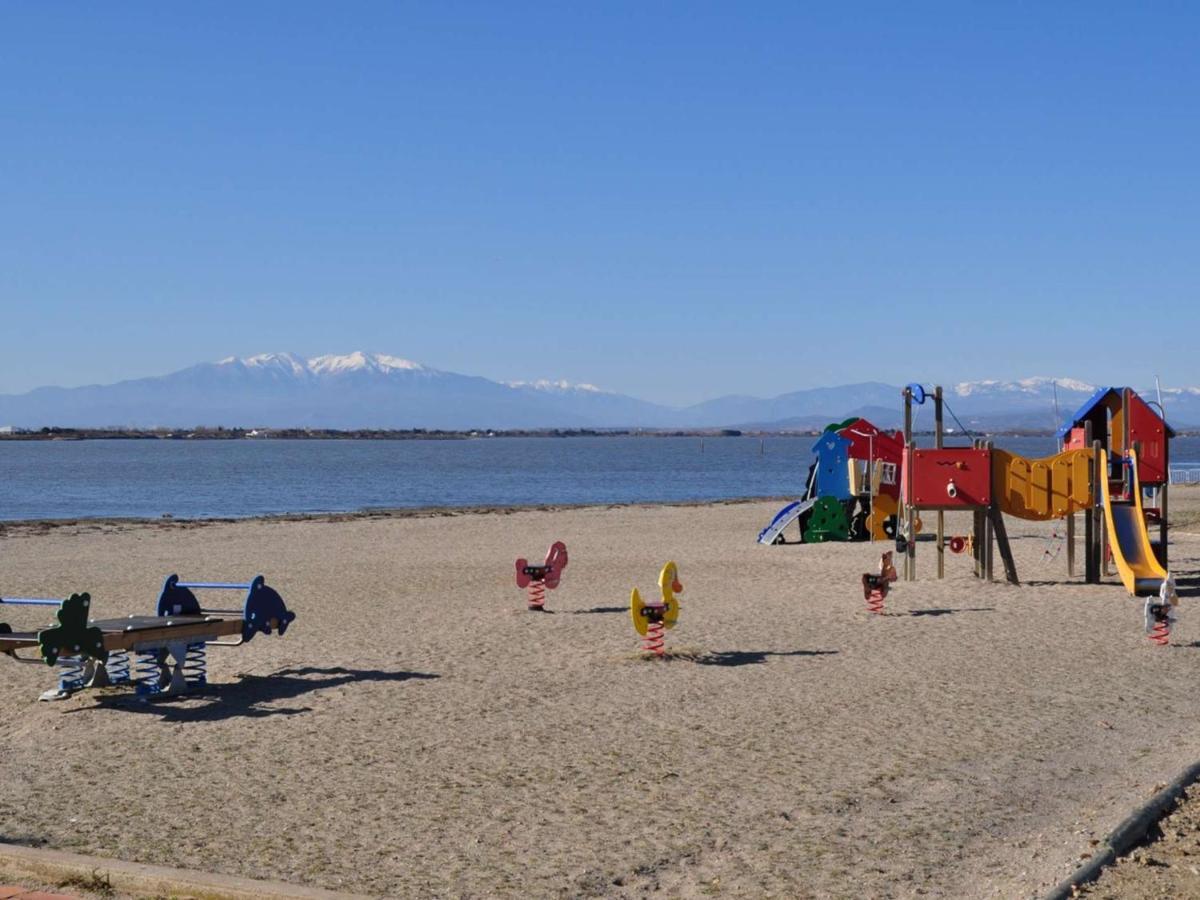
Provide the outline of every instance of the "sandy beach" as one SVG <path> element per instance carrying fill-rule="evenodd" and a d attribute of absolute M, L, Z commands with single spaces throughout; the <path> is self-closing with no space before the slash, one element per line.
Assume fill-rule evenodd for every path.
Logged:
<path fill-rule="evenodd" d="M 150 612 L 164 575 L 226 579 L 264 573 L 299 616 L 289 634 L 210 654 L 211 695 L 145 705 L 123 691 L 85 692 L 55 704 L 35 700 L 54 680 L 46 668 L 0 660 L 1 837 L 7 841 L 392 897 L 593 896 L 1032 897 L 1067 875 L 1098 839 L 1162 783 L 1199 757 L 1200 618 L 1189 613 L 1200 567 L 1200 536 L 1175 532 L 1171 559 L 1188 597 L 1170 649 L 1155 648 L 1141 634 L 1141 607 L 1113 580 L 1096 587 L 1066 578 L 1065 554 L 1050 525 L 1009 521 L 1022 587 L 976 581 L 968 557 L 947 556 L 947 579 L 935 581 L 933 547 L 920 545 L 918 582 L 897 584 L 882 618 L 865 614 L 859 581 L 885 547 L 866 544 L 759 546 L 753 540 L 778 504 L 756 502 L 217 523 L 86 523 L 59 527 L 7 526 L 0 535 L 0 591 L 9 596 L 91 591 L 98 617 Z M 674 558 L 685 586 L 680 624 L 666 639 L 674 659 L 644 660 L 626 610 L 631 586 L 653 592 L 659 567 Z M 512 577 L 514 557 L 539 558 L 556 538 L 568 544 L 571 562 L 545 614 L 529 613 Z M 1179 518 L 1195 520 L 1200 492 L 1180 489 L 1171 498 Z M 13 626 L 39 624 L 44 613 L 4 610 Z"/>

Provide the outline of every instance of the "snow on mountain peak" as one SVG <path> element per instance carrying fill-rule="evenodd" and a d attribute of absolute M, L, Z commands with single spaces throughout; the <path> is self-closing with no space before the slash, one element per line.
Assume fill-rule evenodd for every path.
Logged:
<path fill-rule="evenodd" d="M 521 381 L 503 382 L 506 386 L 514 388 L 526 388 L 551 393 L 583 392 L 590 393 L 605 393 L 602 389 L 593 384 L 585 383 L 574 383 L 564 380 L 539 379 L 531 382 Z"/>
<path fill-rule="evenodd" d="M 293 353 L 265 353 L 245 358 L 230 357 L 220 360 L 216 365 L 223 366 L 237 365 L 249 369 L 278 369 L 297 375 L 307 374 L 307 362 Z"/>
<path fill-rule="evenodd" d="M 970 382 L 961 382 L 953 386 L 954 393 L 960 397 L 1001 393 L 1013 393 L 1040 394 L 1056 386 L 1067 391 L 1075 391 L 1083 393 L 1092 393 L 1097 389 L 1093 385 L 1074 379 L 1038 376 L 1014 381 L 1004 381 L 996 379 L 988 379 Z"/>
<path fill-rule="evenodd" d="M 323 355 L 305 359 L 293 353 L 267 353 L 241 358 L 231 356 L 217 361 L 218 366 L 239 366 L 246 369 L 263 370 L 280 370 L 299 377 L 311 375 L 340 374 L 358 371 L 370 371 L 382 373 L 393 371 L 429 371 L 421 364 L 398 357 L 385 354 L 372 354 L 356 351 L 345 355 Z"/>
<path fill-rule="evenodd" d="M 307 361 L 308 369 L 315 374 L 339 374 L 357 371 L 366 371 L 385 372 L 395 370 L 422 371 L 426 369 L 421 364 L 398 357 L 382 354 L 370 354 L 358 351 L 345 355 L 324 355 L 315 357 Z"/>

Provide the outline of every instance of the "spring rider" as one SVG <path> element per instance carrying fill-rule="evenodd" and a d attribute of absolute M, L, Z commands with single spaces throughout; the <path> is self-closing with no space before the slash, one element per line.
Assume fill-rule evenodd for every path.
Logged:
<path fill-rule="evenodd" d="M 1159 646 L 1168 646 L 1171 628 L 1178 619 L 1177 610 L 1179 599 L 1173 575 L 1168 574 L 1162 583 L 1158 597 L 1148 597 L 1145 602 L 1144 613 L 1144 627 L 1149 640 Z"/>
<path fill-rule="evenodd" d="M 561 578 L 562 571 L 567 566 L 568 558 L 566 546 L 562 541 L 556 541 L 550 546 L 543 565 L 530 565 L 524 557 L 515 561 L 517 588 L 528 589 L 528 610 L 544 611 L 545 590 L 557 588 Z"/>
<path fill-rule="evenodd" d="M 679 578 L 677 565 L 673 561 L 665 563 L 658 580 L 661 598 L 652 602 L 643 602 L 638 589 L 633 587 L 630 600 L 631 617 L 636 630 L 643 640 L 643 650 L 652 653 L 661 659 L 664 655 L 664 632 L 677 624 L 681 604 L 675 595 L 684 591 Z"/>
<path fill-rule="evenodd" d="M 881 556 L 878 576 L 868 573 L 862 574 L 862 581 L 864 597 L 869 612 L 875 614 L 883 614 L 884 604 L 890 585 L 897 580 L 897 572 L 893 563 L 893 551 L 886 551 Z"/>

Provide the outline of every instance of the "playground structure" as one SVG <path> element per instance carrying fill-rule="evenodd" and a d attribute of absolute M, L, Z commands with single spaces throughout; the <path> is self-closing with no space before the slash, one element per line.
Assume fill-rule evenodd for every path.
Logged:
<path fill-rule="evenodd" d="M 237 646 L 249 642 L 257 633 L 283 635 L 296 616 L 260 574 L 247 583 L 203 582 L 181 582 L 175 574 L 165 580 L 154 615 L 105 620 L 90 620 L 91 598 L 88 593 L 74 593 L 62 601 L 46 598 L 1 598 L 0 604 L 14 606 L 57 607 L 57 625 L 35 631 L 19 632 L 0 622 L 0 652 L 20 662 L 41 663 L 60 669 L 57 687 L 42 693 L 40 700 L 62 699 L 86 687 L 132 684 L 138 696 L 173 695 L 204 687 L 207 683 L 206 646 Z M 211 609 L 200 606 L 196 590 L 233 590 L 246 592 L 242 609 Z M 19 655 L 36 647 L 38 657 Z"/>
<path fill-rule="evenodd" d="M 784 531 L 793 522 L 797 522 L 801 541 L 807 543 L 830 541 L 891 540 L 896 536 L 896 519 L 900 494 L 899 475 L 905 438 L 900 433 L 883 431 L 865 419 L 856 417 L 826 426 L 813 448 L 814 460 L 810 467 L 804 496 L 782 508 L 757 538 L 759 544 L 786 544 Z"/>
<path fill-rule="evenodd" d="M 556 541 L 549 547 L 543 565 L 530 565 L 525 558 L 517 559 L 515 563 L 517 587 L 528 591 L 527 608 L 533 611 L 544 611 L 545 591 L 556 589 L 560 582 L 563 571 L 568 563 L 567 549 L 563 541 Z"/>
<path fill-rule="evenodd" d="M 938 578 L 944 577 L 944 551 L 971 548 L 977 576 L 993 580 L 993 548 L 999 549 L 1008 582 L 1019 583 L 1004 523 L 1004 516 L 1041 521 L 1065 519 L 1068 575 L 1074 575 L 1076 515 L 1084 516 L 1085 581 L 1099 584 L 1109 554 L 1126 589 L 1135 597 L 1157 594 L 1167 578 L 1167 494 L 1171 430 L 1162 417 L 1130 388 L 1101 388 L 1057 432 L 1061 451 L 1048 458 L 1031 459 L 993 447 L 990 441 L 975 440 L 970 447 L 945 447 L 942 388 L 934 389 L 935 448 L 918 450 L 912 443 L 913 406 L 923 404 L 928 396 L 919 384 L 904 388 L 905 438 L 901 478 L 901 512 L 897 548 L 904 556 L 904 579 L 915 579 L 916 520 L 921 510 L 937 510 L 936 545 Z M 944 526 L 945 511 L 972 511 L 974 518 L 971 535 L 947 538 Z M 1158 532 L 1158 541 L 1151 540 L 1150 528 Z M 1150 496 L 1150 506 L 1143 506 L 1143 496 Z"/>
<path fill-rule="evenodd" d="M 672 560 L 663 566 L 658 579 L 660 597 L 657 601 L 643 602 L 638 589 L 634 587 L 631 592 L 630 605 L 631 617 L 636 631 L 643 640 L 643 650 L 661 658 L 665 655 L 665 630 L 674 628 L 678 621 L 680 604 L 675 594 L 682 593 L 683 587 L 679 579 L 677 565 Z"/>
<path fill-rule="evenodd" d="M 865 573 L 862 577 L 863 590 L 868 612 L 875 614 L 883 614 L 885 601 L 891 585 L 898 577 L 893 561 L 893 551 L 885 551 L 881 556 L 878 574 Z"/>

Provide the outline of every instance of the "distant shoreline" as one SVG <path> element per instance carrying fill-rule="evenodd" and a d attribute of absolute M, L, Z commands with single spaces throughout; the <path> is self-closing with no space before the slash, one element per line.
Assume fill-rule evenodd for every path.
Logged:
<path fill-rule="evenodd" d="M 520 437 L 555 438 L 600 437 L 815 437 L 821 433 L 820 429 L 769 430 L 722 428 L 692 429 L 485 429 L 459 430 L 423 429 L 271 429 L 229 428 L 162 429 L 71 428 L 54 427 L 0 433 L 0 441 L 159 440 L 465 440 Z M 1047 428 L 977 432 L 988 437 L 1053 437 L 1055 433 Z M 1194 436 L 1200 432 L 1180 431 L 1177 436 Z M 934 433 L 923 429 L 914 433 L 924 436 Z"/>

